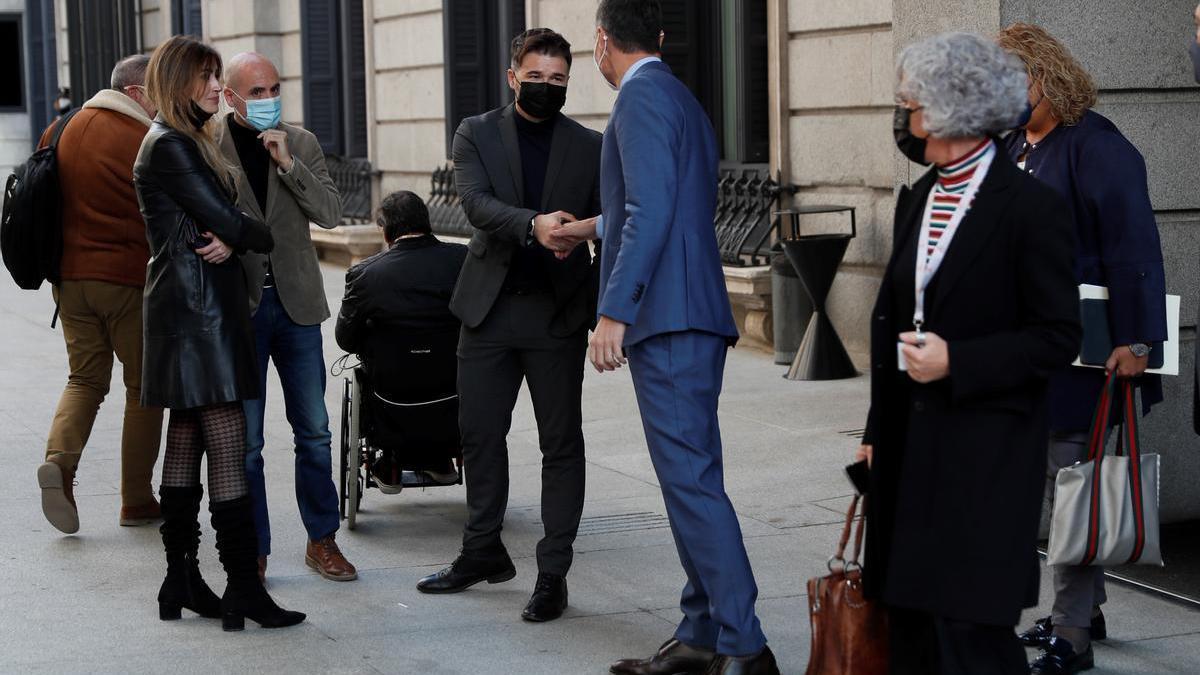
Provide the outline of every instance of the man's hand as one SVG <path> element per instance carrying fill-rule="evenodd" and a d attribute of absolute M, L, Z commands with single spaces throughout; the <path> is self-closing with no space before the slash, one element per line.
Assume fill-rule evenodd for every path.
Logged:
<path fill-rule="evenodd" d="M 261 133 L 258 137 L 269 152 L 272 159 L 284 173 L 290 172 L 293 166 L 294 160 L 289 149 L 286 132 L 278 129 L 270 129 Z"/>
<path fill-rule="evenodd" d="M 862 444 L 856 452 L 854 459 L 855 463 L 865 460 L 868 464 L 868 468 L 872 465 L 873 457 L 873 445 Z"/>
<path fill-rule="evenodd" d="M 562 251 L 561 244 L 552 238 L 551 234 L 565 223 L 576 221 L 576 217 L 566 211 L 557 211 L 549 214 L 540 214 L 534 218 L 534 236 L 537 242 L 546 249 L 557 252 Z"/>
<path fill-rule="evenodd" d="M 598 372 L 615 371 L 626 363 L 622 348 L 626 328 L 625 324 L 605 316 L 601 316 L 597 326 L 590 339 L 589 348 L 589 359 Z"/>
<path fill-rule="evenodd" d="M 1140 376 L 1147 370 L 1149 363 L 1149 355 L 1140 358 L 1135 356 L 1128 345 L 1115 348 L 1106 362 L 1105 367 L 1106 375 L 1116 372 L 1119 378 L 1130 378 Z"/>
<path fill-rule="evenodd" d="M 947 342 L 939 336 L 933 333 L 925 333 L 925 346 L 918 346 L 917 333 L 912 331 L 900 334 L 900 339 L 905 345 L 902 350 L 906 363 L 908 376 L 913 380 L 922 384 L 934 382 L 948 377 L 950 373 L 950 366 Z"/>
<path fill-rule="evenodd" d="M 195 250 L 196 254 L 201 256 L 205 261 L 214 264 L 220 264 L 229 258 L 232 254 L 232 250 L 221 240 L 211 233 L 205 232 L 201 235 L 212 240 L 210 243 L 203 247 Z"/>
<path fill-rule="evenodd" d="M 556 250 L 555 256 L 561 260 L 568 257 L 576 246 L 584 242 L 596 239 L 596 228 L 598 216 L 565 224 L 550 233 L 551 239 L 557 243 L 563 250 Z"/>

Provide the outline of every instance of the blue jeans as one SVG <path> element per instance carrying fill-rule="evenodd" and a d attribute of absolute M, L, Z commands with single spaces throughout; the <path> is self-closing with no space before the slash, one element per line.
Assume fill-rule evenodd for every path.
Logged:
<path fill-rule="evenodd" d="M 304 326 L 292 322 L 280 302 L 276 290 L 266 287 L 253 319 L 257 348 L 260 390 L 265 397 L 268 362 L 273 360 L 282 385 L 286 416 L 293 430 L 295 449 L 295 491 L 301 518 L 310 539 L 317 540 L 334 533 L 339 529 L 338 496 L 332 477 L 331 437 L 325 399 L 326 376 L 320 325 Z M 246 469 L 259 544 L 259 555 L 270 555 L 271 540 L 264 474 L 264 432 L 265 398 L 244 401 L 247 433 Z"/>

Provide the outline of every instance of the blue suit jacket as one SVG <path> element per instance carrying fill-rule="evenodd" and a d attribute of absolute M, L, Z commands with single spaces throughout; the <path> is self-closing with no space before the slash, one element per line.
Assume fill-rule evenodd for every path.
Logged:
<path fill-rule="evenodd" d="M 1057 126 L 1029 155 L 1025 168 L 1064 197 L 1073 217 L 1077 233 L 1076 275 L 1078 283 L 1107 286 L 1110 294 L 1110 328 L 1114 344 L 1153 343 L 1166 339 L 1165 277 L 1159 235 L 1148 192 L 1146 167 L 1142 156 L 1109 119 L 1089 110 L 1075 126 Z M 1050 384 L 1051 429 L 1058 431 L 1088 430 L 1105 378 L 1102 370 L 1071 367 L 1053 377 Z M 1145 410 L 1162 400 L 1161 378 L 1155 374 L 1139 378 Z M 1007 137 L 1008 152 L 1014 160 L 1020 155 L 1025 139 L 1023 131 Z"/>
<path fill-rule="evenodd" d="M 641 68 L 622 86 L 603 139 L 601 166 L 601 196 L 604 225 L 598 314 L 627 324 L 625 347 L 657 335 L 691 330 L 707 332 L 734 340 L 738 337 L 727 293 L 714 228 L 719 158 L 714 131 L 704 110 L 666 64 L 652 61 Z"/>

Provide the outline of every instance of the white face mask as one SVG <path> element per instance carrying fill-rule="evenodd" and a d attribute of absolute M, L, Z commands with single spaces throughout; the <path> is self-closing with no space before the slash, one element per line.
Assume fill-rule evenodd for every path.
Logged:
<path fill-rule="evenodd" d="M 607 76 L 603 72 L 601 68 L 602 63 L 607 54 L 608 42 L 607 38 L 604 36 L 604 48 L 601 54 L 598 58 L 594 56 L 594 63 L 598 72 L 612 91 L 619 91 L 619 86 L 614 84 L 608 80 Z M 597 38 L 597 45 L 602 38 L 599 35 Z M 593 53 L 595 56 L 595 49 L 593 49 Z"/>

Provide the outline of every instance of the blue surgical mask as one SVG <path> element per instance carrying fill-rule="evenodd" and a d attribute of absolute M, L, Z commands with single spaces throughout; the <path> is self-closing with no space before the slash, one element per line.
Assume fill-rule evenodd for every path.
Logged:
<path fill-rule="evenodd" d="M 275 128 L 280 124 L 282 111 L 281 102 L 281 97 L 247 100 L 235 93 L 234 94 L 246 104 L 246 111 L 245 120 L 252 126 L 260 131 L 264 131 Z"/>

